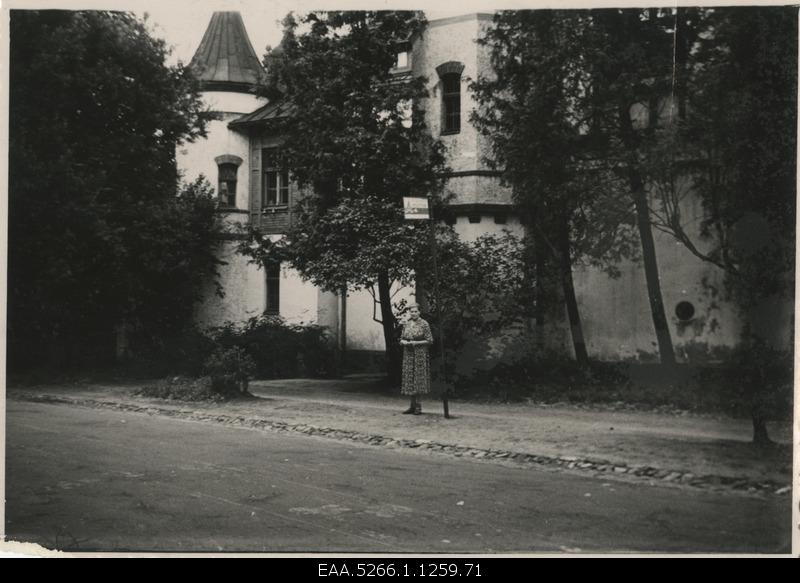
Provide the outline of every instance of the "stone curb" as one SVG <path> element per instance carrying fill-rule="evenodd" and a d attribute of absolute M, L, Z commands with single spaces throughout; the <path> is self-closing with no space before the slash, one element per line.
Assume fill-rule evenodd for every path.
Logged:
<path fill-rule="evenodd" d="M 635 466 L 603 460 L 566 456 L 556 457 L 492 449 L 482 449 L 450 444 L 442 444 L 423 439 L 409 440 L 305 424 L 293 424 L 261 418 L 255 418 L 236 415 L 210 413 L 181 409 L 164 408 L 152 405 L 139 405 L 115 401 L 73 398 L 49 395 L 18 394 L 7 398 L 14 400 L 116 410 L 179 418 L 183 419 L 246 427 L 254 429 L 296 433 L 332 439 L 356 442 L 372 446 L 415 449 L 436 454 L 470 458 L 488 461 L 510 462 L 518 465 L 543 467 L 562 470 L 592 472 L 618 478 L 645 480 L 651 483 L 656 480 L 663 484 L 686 486 L 702 489 L 729 490 L 747 494 L 761 494 L 787 496 L 791 494 L 791 486 L 767 480 L 758 481 L 749 479 L 715 475 L 697 475 L 686 471 L 668 470 L 647 466 Z"/>

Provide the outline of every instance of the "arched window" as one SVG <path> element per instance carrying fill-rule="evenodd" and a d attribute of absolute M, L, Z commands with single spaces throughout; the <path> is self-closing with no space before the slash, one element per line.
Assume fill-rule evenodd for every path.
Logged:
<path fill-rule="evenodd" d="M 236 156 L 228 155 L 216 157 L 215 161 L 218 166 L 218 194 L 219 206 L 229 208 L 236 207 L 237 177 L 238 166 L 242 163 L 242 159 Z"/>
<path fill-rule="evenodd" d="M 461 80 L 464 64 L 452 61 L 439 65 L 436 69 L 441 81 L 441 134 L 452 134 L 459 133 L 461 128 Z"/>

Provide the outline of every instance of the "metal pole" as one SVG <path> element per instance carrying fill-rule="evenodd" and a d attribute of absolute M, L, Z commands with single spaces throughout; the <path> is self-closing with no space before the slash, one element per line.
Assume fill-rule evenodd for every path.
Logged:
<path fill-rule="evenodd" d="M 429 212 L 429 227 L 431 252 L 433 260 L 434 270 L 434 286 L 436 299 L 437 313 L 437 317 L 439 324 L 439 336 L 441 359 L 441 375 L 443 380 L 444 388 L 442 398 L 444 417 L 450 419 L 449 410 L 448 393 L 449 387 L 447 383 L 446 365 L 446 361 L 444 345 L 444 323 L 442 318 L 441 301 L 439 286 L 438 255 L 434 229 L 435 224 L 434 220 L 432 200 L 429 196 L 428 200 Z"/>

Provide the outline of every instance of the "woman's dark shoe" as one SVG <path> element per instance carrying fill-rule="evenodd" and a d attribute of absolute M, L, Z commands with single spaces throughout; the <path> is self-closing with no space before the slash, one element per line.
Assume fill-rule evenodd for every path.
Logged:
<path fill-rule="evenodd" d="M 401 413 L 403 414 L 416 414 L 416 409 L 413 405 L 406 410 Z"/>

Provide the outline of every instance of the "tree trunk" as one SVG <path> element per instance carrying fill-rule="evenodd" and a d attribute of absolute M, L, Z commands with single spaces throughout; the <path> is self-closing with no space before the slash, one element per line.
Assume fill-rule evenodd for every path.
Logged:
<path fill-rule="evenodd" d="M 753 444 L 760 447 L 768 446 L 773 443 L 768 434 L 766 419 L 762 416 L 754 412 L 752 415 L 753 435 Z"/>
<path fill-rule="evenodd" d="M 391 284 L 387 271 L 381 271 L 378 276 L 378 289 L 382 324 L 386 349 L 386 355 L 387 375 L 390 381 L 394 385 L 399 385 L 401 378 L 401 357 L 399 344 L 395 334 L 396 324 L 396 320 L 393 313 L 391 302 Z"/>
<path fill-rule="evenodd" d="M 645 274 L 652 317 L 657 339 L 661 363 L 665 365 L 675 365 L 675 356 L 663 303 L 655 246 L 651 227 L 649 206 L 643 180 L 637 162 L 638 154 L 634 138 L 634 132 L 627 104 L 620 107 L 619 118 L 623 139 L 628 155 L 628 176 L 636 210 L 637 224 L 640 236 Z"/>
<path fill-rule="evenodd" d="M 656 252 L 651 228 L 648 202 L 640 176 L 637 171 L 631 170 L 631 183 L 635 200 L 638 227 L 642 244 L 643 259 L 649 299 L 652 317 L 657 339 L 661 363 L 668 365 L 675 365 L 675 356 L 663 302 L 658 269 Z"/>
<path fill-rule="evenodd" d="M 122 362 L 129 359 L 130 355 L 129 334 L 129 327 L 127 321 L 123 320 L 115 326 L 115 357 L 117 362 Z"/>
<path fill-rule="evenodd" d="M 545 283 L 547 279 L 546 253 L 544 247 L 545 244 L 540 234 L 536 233 L 535 244 L 534 248 L 536 285 L 535 294 L 535 316 L 537 331 L 537 336 L 543 338 L 543 333 L 545 321 L 545 310 L 546 302 Z"/>
<path fill-rule="evenodd" d="M 588 365 L 589 359 L 582 328 L 582 323 L 575 293 L 571 264 L 569 230 L 569 224 L 565 219 L 559 227 L 559 261 L 562 286 L 569 320 L 572 339 L 577 362 L 581 365 Z"/>
<path fill-rule="evenodd" d="M 767 426 L 767 417 L 765 413 L 766 408 L 764 403 L 765 399 L 764 391 L 769 391 L 769 385 L 765 368 L 759 366 L 759 372 L 752 383 L 749 391 L 750 409 L 751 419 L 753 427 L 753 444 L 758 447 L 766 447 L 772 445 L 773 443 L 769 436 Z"/>

